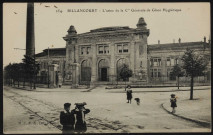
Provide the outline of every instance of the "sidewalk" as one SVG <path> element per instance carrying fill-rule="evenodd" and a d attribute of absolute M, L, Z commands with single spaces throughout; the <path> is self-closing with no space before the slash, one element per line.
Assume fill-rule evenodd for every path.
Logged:
<path fill-rule="evenodd" d="M 134 93 L 145 92 L 169 92 L 184 91 L 190 91 L 190 87 L 180 87 L 179 89 L 176 87 L 162 87 L 158 88 L 132 88 L 132 89 Z M 106 89 L 106 91 L 114 93 L 124 93 L 127 91 L 124 91 L 124 88 L 120 88 L 122 89 Z M 194 90 L 196 91 L 197 90 L 206 90 L 211 89 L 211 86 L 194 86 Z"/>
<path fill-rule="evenodd" d="M 36 89 L 29 89 L 31 88 L 27 86 L 26 85 L 24 89 L 22 86 L 18 87 L 10 86 L 4 86 L 4 88 L 8 87 L 18 89 L 30 91 L 41 92 L 73 92 L 77 91 L 76 92 L 82 91 L 80 92 L 99 92 L 103 91 L 113 93 L 125 93 L 124 88 L 116 89 L 106 89 L 106 87 L 104 86 L 100 86 L 89 88 L 81 88 L 73 89 L 69 87 L 64 86 L 64 88 L 62 85 L 62 88 L 46 88 L 36 87 Z M 177 87 L 161 87 L 159 88 L 132 88 L 132 89 L 134 93 L 147 92 L 170 92 L 185 91 L 189 91 L 190 89 L 190 87 L 180 87 L 178 90 Z M 194 88 L 195 92 L 197 90 L 206 90 L 211 89 L 211 86 L 195 86 Z"/>
<path fill-rule="evenodd" d="M 30 89 L 30 87 L 29 86 L 25 86 L 24 89 L 21 85 L 20 87 L 15 86 L 17 87 L 11 86 L 3 86 L 3 89 L 11 88 L 23 90 L 27 91 L 38 92 L 72 92 L 70 91 L 74 92 L 77 91 L 75 92 L 82 91 L 86 91 L 89 89 L 75 89 L 67 88 L 65 87 L 66 88 L 61 87 L 63 88 L 44 88 L 36 87 L 36 89 Z"/>
<path fill-rule="evenodd" d="M 211 90 L 209 90 L 204 92 L 200 91 L 199 98 L 195 98 L 192 100 L 186 99 L 178 100 L 177 98 L 177 105 L 176 112 L 173 114 L 171 113 L 172 109 L 170 106 L 170 102 L 169 101 L 163 104 L 162 105 L 163 108 L 169 113 L 175 116 L 191 121 L 195 122 L 205 127 L 210 127 L 211 121 Z"/>

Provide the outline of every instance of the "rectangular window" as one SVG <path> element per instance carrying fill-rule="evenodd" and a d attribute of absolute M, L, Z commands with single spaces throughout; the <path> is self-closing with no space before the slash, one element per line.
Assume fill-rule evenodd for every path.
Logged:
<path fill-rule="evenodd" d="M 158 59 L 158 66 L 161 66 L 161 59 Z"/>
<path fill-rule="evenodd" d="M 129 45 L 125 44 L 123 46 L 123 52 L 126 53 L 128 52 L 128 46 Z"/>
<path fill-rule="evenodd" d="M 150 66 L 153 66 L 153 59 L 150 59 Z"/>
<path fill-rule="evenodd" d="M 86 46 L 81 46 L 81 53 L 80 51 L 81 55 L 86 55 L 90 54 L 91 48 L 90 46 L 84 45 Z"/>
<path fill-rule="evenodd" d="M 161 69 L 150 69 L 151 73 L 151 77 L 152 77 L 156 78 L 161 77 Z"/>
<path fill-rule="evenodd" d="M 154 59 L 154 66 L 155 66 L 159 65 L 157 63 L 157 59 Z"/>
<path fill-rule="evenodd" d="M 81 49 L 81 53 L 83 56 L 84 52 L 84 47 L 82 47 Z"/>
<path fill-rule="evenodd" d="M 157 77 L 157 69 L 154 69 L 154 77 Z"/>
<path fill-rule="evenodd" d="M 128 53 L 128 43 L 121 43 L 117 44 L 117 52 L 120 53 Z"/>
<path fill-rule="evenodd" d="M 89 47 L 87 47 L 87 54 L 91 54 L 90 53 L 91 48 Z"/>
<path fill-rule="evenodd" d="M 150 60 L 150 62 L 151 66 L 155 66 L 156 67 L 161 66 L 161 58 L 154 58 Z"/>
<path fill-rule="evenodd" d="M 170 58 L 167 58 L 167 62 L 166 65 L 169 66 L 170 66 Z"/>
<path fill-rule="evenodd" d="M 161 69 L 158 69 L 158 77 L 161 77 Z"/>
<path fill-rule="evenodd" d="M 109 54 L 109 47 L 108 46 L 104 46 L 104 52 L 105 54 Z"/>
<path fill-rule="evenodd" d="M 177 57 L 175 60 L 175 64 L 179 64 L 179 59 Z"/>
<path fill-rule="evenodd" d="M 118 45 L 118 53 L 122 53 L 122 45 Z"/>
<path fill-rule="evenodd" d="M 171 60 L 171 66 L 174 66 L 175 62 L 173 58 Z"/>
<path fill-rule="evenodd" d="M 98 53 L 101 54 L 109 54 L 109 46 L 105 44 L 100 44 L 102 45 L 98 45 Z"/>
<path fill-rule="evenodd" d="M 103 52 L 103 46 L 99 46 L 99 54 L 103 54 L 104 50 Z"/>
<path fill-rule="evenodd" d="M 151 75 L 152 78 L 153 76 L 153 69 L 150 69 Z"/>

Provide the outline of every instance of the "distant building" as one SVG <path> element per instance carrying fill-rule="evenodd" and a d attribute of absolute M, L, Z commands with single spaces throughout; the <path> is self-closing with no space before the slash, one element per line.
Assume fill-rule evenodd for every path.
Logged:
<path fill-rule="evenodd" d="M 152 45 L 147 45 L 147 39 L 149 35 L 149 29 L 146 28 L 146 24 L 143 18 L 140 18 L 137 24 L 137 28 L 121 27 L 107 27 L 90 30 L 90 32 L 78 34 L 73 25 L 67 30 L 68 34 L 63 38 L 66 42 L 66 48 L 61 48 L 49 49 L 49 60 L 48 59 L 48 51 L 47 49 L 36 55 L 37 61 L 41 62 L 41 69 L 40 74 L 47 72 L 47 62 L 52 61 L 48 64 L 59 64 L 59 70 L 62 74 L 64 79 L 64 83 L 72 84 L 76 77 L 78 85 L 87 83 L 96 84 L 115 84 L 123 80 L 118 75 L 123 64 L 127 64 L 133 72 L 133 76 L 129 79 L 129 83 L 137 85 L 147 85 L 157 83 L 168 83 L 174 81 L 176 78 L 170 76 L 171 69 L 176 64 L 181 64 L 181 58 L 187 48 L 193 49 L 204 55 L 211 61 L 211 48 L 210 43 L 207 43 L 206 40 L 198 42 L 188 42 L 182 43 L 180 38 L 178 43 L 162 44 L 158 40 L 158 44 Z M 73 77 L 74 74 L 72 66 L 74 64 L 78 64 L 80 69 L 75 71 L 75 77 Z M 202 77 L 202 81 L 210 79 L 210 66 L 208 70 L 209 74 L 209 77 Z"/>

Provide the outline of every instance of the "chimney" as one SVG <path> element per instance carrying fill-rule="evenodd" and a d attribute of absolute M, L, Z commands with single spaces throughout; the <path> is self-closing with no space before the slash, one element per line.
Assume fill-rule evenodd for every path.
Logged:
<path fill-rule="evenodd" d="M 206 37 L 204 35 L 204 43 L 206 43 Z"/>
<path fill-rule="evenodd" d="M 178 39 L 179 43 L 181 43 L 181 39 L 180 38 Z"/>
<path fill-rule="evenodd" d="M 158 40 L 158 44 L 160 44 L 160 40 Z"/>
<path fill-rule="evenodd" d="M 34 26 L 34 3 L 28 3 L 27 6 L 27 22 L 26 26 L 27 24 L 26 29 L 26 55 L 28 56 L 32 56 L 34 55 L 35 47 L 35 41 Z"/>

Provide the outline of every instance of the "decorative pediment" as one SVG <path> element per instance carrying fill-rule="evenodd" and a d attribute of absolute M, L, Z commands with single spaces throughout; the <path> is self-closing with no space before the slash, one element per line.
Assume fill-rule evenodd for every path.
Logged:
<path fill-rule="evenodd" d="M 79 37 L 77 42 L 80 44 L 82 43 L 97 42 L 106 42 L 125 40 L 129 39 L 132 37 L 128 34 L 109 34 L 107 35 L 99 35 L 91 37 Z"/>

